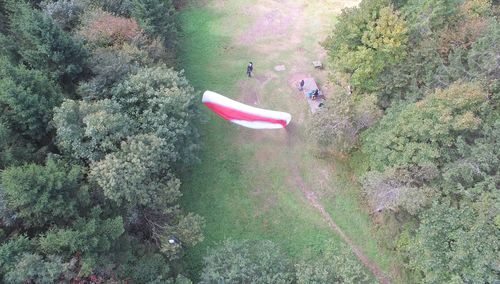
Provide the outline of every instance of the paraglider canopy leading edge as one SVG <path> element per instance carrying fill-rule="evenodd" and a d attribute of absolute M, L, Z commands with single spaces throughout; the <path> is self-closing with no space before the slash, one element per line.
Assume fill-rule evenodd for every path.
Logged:
<path fill-rule="evenodd" d="M 250 106 L 233 100 L 211 91 L 205 91 L 203 95 L 202 102 L 214 112 L 223 118 L 236 124 L 255 129 L 277 129 L 284 128 L 291 122 L 291 115 L 288 113 L 263 109 Z"/>

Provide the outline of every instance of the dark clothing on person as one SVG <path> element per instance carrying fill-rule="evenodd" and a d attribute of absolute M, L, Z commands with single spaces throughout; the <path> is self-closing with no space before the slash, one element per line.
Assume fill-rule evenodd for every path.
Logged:
<path fill-rule="evenodd" d="M 248 77 L 251 77 L 251 75 L 253 71 L 253 64 L 251 61 L 247 67 L 247 73 Z"/>

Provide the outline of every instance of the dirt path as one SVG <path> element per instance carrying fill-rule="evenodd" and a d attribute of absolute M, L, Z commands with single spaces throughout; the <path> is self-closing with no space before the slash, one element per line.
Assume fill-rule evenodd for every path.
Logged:
<path fill-rule="evenodd" d="M 311 75 L 310 61 L 317 59 L 325 60 L 325 52 L 317 42 L 310 43 L 309 55 L 304 48 L 304 33 L 311 30 L 311 22 L 318 18 L 304 12 L 310 5 L 305 1 L 280 0 L 282 1 L 258 0 L 250 16 L 256 20 L 252 26 L 235 39 L 235 44 L 248 46 L 258 54 L 261 62 L 273 62 L 282 53 L 292 54 L 286 59 L 287 72 L 277 74 L 272 70 L 259 70 L 255 77 L 255 81 L 243 80 L 238 83 L 241 95 L 240 99 L 249 104 L 265 106 L 266 96 L 273 95 L 265 92 L 266 85 L 284 76 L 287 83 L 285 87 L 280 87 L 272 92 L 280 93 L 293 92 L 294 84 L 301 78 Z M 288 145 L 282 151 L 287 151 L 287 158 L 284 164 L 293 183 L 302 193 L 312 207 L 319 211 L 324 221 L 352 250 L 361 263 L 368 268 L 381 283 L 390 283 L 389 279 L 377 264 L 368 258 L 359 246 L 348 236 L 337 225 L 318 199 L 318 193 L 313 190 L 313 186 L 307 184 L 301 176 L 299 165 L 301 165 L 300 157 L 293 153 L 301 150 L 305 142 L 299 140 L 297 128 L 304 127 L 303 123 L 307 115 L 304 109 L 297 105 L 306 104 L 305 100 L 298 102 L 302 97 L 294 97 L 281 107 L 288 107 L 295 120 L 286 133 L 285 143 Z M 262 139 L 262 132 L 247 132 L 239 138 L 243 140 L 250 139 L 257 143 Z M 327 77 L 326 72 L 314 74 L 316 79 L 323 82 L 323 91 L 326 87 Z M 341 6 L 352 6 L 358 3 L 351 1 L 349 2 L 339 2 L 334 11 L 339 12 Z M 263 163 L 269 157 L 269 153 L 257 153 L 255 157 L 261 157 Z M 312 60 L 311 54 L 317 57 Z M 329 169 L 318 169 L 323 172 Z"/>
<path fill-rule="evenodd" d="M 385 274 L 376 263 L 372 261 L 363 253 L 362 249 L 357 246 L 340 228 L 333 220 L 331 216 L 326 211 L 320 202 L 319 202 L 315 192 L 310 188 L 306 184 L 303 180 L 300 174 L 299 168 L 297 167 L 295 161 L 290 164 L 290 170 L 294 177 L 295 182 L 302 192 L 306 197 L 309 203 L 321 213 L 321 215 L 325 221 L 334 232 L 339 235 L 344 242 L 351 248 L 353 252 L 361 263 L 371 271 L 380 283 L 388 284 L 390 281 Z"/>

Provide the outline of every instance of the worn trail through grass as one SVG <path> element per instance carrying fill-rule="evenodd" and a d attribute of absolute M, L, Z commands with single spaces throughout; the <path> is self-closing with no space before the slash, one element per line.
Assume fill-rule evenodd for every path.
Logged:
<path fill-rule="evenodd" d="M 201 5 L 190 6 L 181 13 L 183 54 L 183 63 L 188 79 L 200 90 L 212 90 L 254 106 L 290 112 L 294 121 L 287 130 L 257 131 L 232 125 L 205 110 L 207 121 L 202 125 L 204 149 L 201 163 L 188 177 L 183 186 L 183 207 L 204 216 L 206 220 L 205 241 L 188 252 L 187 260 L 190 274 L 195 278 L 199 276 L 202 258 L 208 247 L 215 246 L 225 239 L 271 239 L 285 249 L 292 258 L 313 257 L 322 251 L 327 240 L 347 244 L 378 281 L 387 284 L 396 267 L 390 253 L 381 249 L 368 214 L 361 205 L 357 186 L 349 179 L 350 171 L 342 161 L 330 161 L 320 160 L 312 155 L 306 132 L 307 124 L 311 118 L 306 100 L 296 88 L 297 81 L 307 76 L 314 77 L 326 95 L 333 90 L 327 83 L 327 71 L 313 69 L 312 60 L 325 60 L 325 54 L 319 43 L 333 25 L 334 17 L 343 7 L 355 5 L 356 2 L 337 1 L 273 0 L 213 0 Z M 245 67 L 249 60 L 254 62 L 254 78 L 245 78 Z M 286 71 L 277 71 L 273 68 L 278 65 L 285 65 Z"/>

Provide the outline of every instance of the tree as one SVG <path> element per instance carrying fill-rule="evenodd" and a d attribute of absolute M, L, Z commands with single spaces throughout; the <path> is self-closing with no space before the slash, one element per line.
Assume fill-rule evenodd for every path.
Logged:
<path fill-rule="evenodd" d="M 60 28 L 66 31 L 70 31 L 78 25 L 80 21 L 80 17 L 87 5 L 86 5 L 85 1 L 77 0 L 60 0 L 53 2 L 49 2 L 47 1 L 42 3 L 43 12 L 52 18 L 54 22 L 58 24 Z"/>
<path fill-rule="evenodd" d="M 336 68 L 351 75 L 351 84 L 361 92 L 369 92 L 378 90 L 377 77 L 385 68 L 402 60 L 406 54 L 406 45 L 408 38 L 406 25 L 400 13 L 392 8 L 387 1 L 365 1 L 361 3 L 359 8 L 344 10 L 333 32 L 323 44 L 327 50 L 331 61 Z"/>
<path fill-rule="evenodd" d="M 13 132 L 22 136 L 32 143 L 40 143 L 46 137 L 50 130 L 49 123 L 52 118 L 53 108 L 62 102 L 62 94 L 58 86 L 41 71 L 34 70 L 30 70 L 22 66 L 14 66 L 4 57 L 0 57 L 0 107 L 2 114 L 0 118 L 0 122 L 7 127 Z"/>
<path fill-rule="evenodd" d="M 314 114 L 314 118 L 312 121 L 312 125 L 309 129 L 309 134 L 317 143 L 320 147 L 333 147 L 336 151 L 347 152 L 356 146 L 358 135 L 361 131 L 374 124 L 378 120 L 381 115 L 381 111 L 376 104 L 376 97 L 368 95 L 366 96 L 353 98 L 344 94 L 339 91 L 340 95 L 335 95 L 329 99 L 329 103 Z"/>
<path fill-rule="evenodd" d="M 201 277 L 201 283 L 213 283 L 217 282 L 230 283 L 290 283 L 294 279 L 292 266 L 286 256 L 277 245 L 270 241 L 265 240 L 259 241 L 232 241 L 226 240 L 221 247 L 210 250 L 204 260 L 204 266 Z"/>
<path fill-rule="evenodd" d="M 51 224 L 63 224 L 74 219 L 78 214 L 79 208 L 84 207 L 88 201 L 86 189 L 81 187 L 82 173 L 82 169 L 78 166 L 68 166 L 61 162 L 49 159 L 45 166 L 36 165 L 32 164 L 18 167 L 10 167 L 4 170 L 1 175 L 3 195 L 5 199 L 5 205 L 7 209 L 15 213 L 16 219 L 22 222 L 24 228 L 41 227 Z"/>
<path fill-rule="evenodd" d="M 46 254 L 53 254 L 62 255 L 68 257 L 77 253 L 82 254 L 84 258 L 92 259 L 95 263 L 99 258 L 100 254 L 104 254 L 109 253 L 112 248 L 114 243 L 124 232 L 122 217 L 103 218 L 101 209 L 97 207 L 92 209 L 88 218 L 78 217 L 70 228 L 53 228 L 42 234 L 37 241 L 40 251 Z"/>
<path fill-rule="evenodd" d="M 467 139 L 477 132 L 482 121 L 481 117 L 491 111 L 486 102 L 488 97 L 477 84 L 465 84 L 457 83 L 444 90 L 438 90 L 421 101 L 405 106 L 400 109 L 396 108 L 391 109 L 385 117 L 381 120 L 379 125 L 369 130 L 365 137 L 363 151 L 370 155 L 375 169 L 381 170 L 387 166 L 398 166 L 432 164 L 440 166 L 456 157 L 457 138 L 462 137 Z"/>
<path fill-rule="evenodd" d="M 45 149 L 37 149 L 34 145 L 17 133 L 14 132 L 2 122 L 0 122 L 0 168 L 5 168 L 11 166 L 21 165 L 24 163 L 31 162 L 44 159 Z"/>
<path fill-rule="evenodd" d="M 165 46 L 172 49 L 176 47 L 177 43 L 177 28 L 175 20 L 176 15 L 174 7 L 171 0 L 134 0 L 134 6 L 132 14 L 137 20 L 142 29 L 144 29 L 149 36 L 153 38 L 161 38 Z"/>
<path fill-rule="evenodd" d="M 61 279 L 64 273 L 68 272 L 68 263 L 63 263 L 61 258 L 56 256 L 51 256 L 46 259 L 39 255 L 30 253 L 24 253 L 19 260 L 14 269 L 10 270 L 5 276 L 4 279 L 6 283 L 63 283 Z"/>
<path fill-rule="evenodd" d="M 164 224 L 168 224 L 162 226 L 161 223 L 152 224 L 152 231 L 155 239 L 160 242 L 160 250 L 171 259 L 177 258 L 182 252 L 183 246 L 194 246 L 204 240 L 203 231 L 205 224 L 205 220 L 201 216 L 191 213 L 185 215 L 179 214 L 176 216 L 171 216 L 174 214 L 169 214 L 171 218 L 163 221 Z M 171 243 L 172 237 L 175 237 L 178 241 Z"/>
<path fill-rule="evenodd" d="M 136 122 L 123 113 L 120 105 L 114 101 L 108 100 L 103 100 L 95 102 L 67 100 L 59 107 L 55 109 L 54 120 L 54 124 L 57 130 L 56 143 L 67 154 L 77 159 L 82 159 L 87 162 L 96 162 L 105 157 L 105 155 L 119 150 L 121 142 L 125 140 L 130 136 L 136 134 L 138 126 Z"/>
<path fill-rule="evenodd" d="M 121 82 L 139 70 L 139 68 L 150 63 L 147 52 L 141 50 L 134 46 L 125 44 L 121 47 L 99 48 L 94 51 L 90 60 L 91 70 L 94 76 L 90 81 L 84 82 L 79 86 L 78 93 L 82 98 L 95 100 L 98 99 L 111 98 L 110 92 L 112 87 Z"/>
<path fill-rule="evenodd" d="M 134 5 L 133 0 L 99 0 L 97 1 L 96 1 L 104 10 L 113 14 L 118 15 L 125 17 L 129 17 L 131 14 L 134 7 Z"/>
<path fill-rule="evenodd" d="M 316 140 L 319 145 L 323 147 L 333 146 L 338 151 L 348 151 L 354 147 L 357 140 L 357 131 L 352 121 L 348 115 L 339 110 L 338 105 L 335 107 L 324 107 L 314 114 L 314 118 L 310 130 L 310 134 L 314 140 Z"/>
<path fill-rule="evenodd" d="M 76 260 L 79 262 L 77 273 L 82 276 L 87 276 L 100 267 L 106 269 L 116 261 L 113 258 L 115 254 L 117 240 L 124 234 L 124 226 L 122 216 L 109 217 L 105 217 L 102 210 L 98 207 L 94 207 L 90 212 L 89 217 L 78 217 L 71 226 L 64 228 L 53 228 L 38 236 L 36 240 L 39 251 L 45 254 L 53 254 L 65 257 L 66 259 L 77 256 Z"/>
<path fill-rule="evenodd" d="M 126 43 L 130 44 L 139 37 L 141 36 L 141 31 L 135 19 L 116 16 L 97 8 L 87 10 L 85 14 L 82 17 L 82 23 L 77 34 L 85 39 L 87 43 L 92 49 L 112 46 L 119 47 Z"/>
<path fill-rule="evenodd" d="M 483 86 L 492 93 L 500 94 L 500 69 L 497 64 L 490 58 L 497 58 L 500 54 L 497 45 L 500 40 L 500 24 L 497 19 L 492 19 L 483 36 L 479 38 L 472 44 L 471 49 L 467 56 L 467 64 L 471 74 L 473 74 L 471 79 L 475 79 L 481 82 Z"/>
<path fill-rule="evenodd" d="M 326 246 L 326 248 L 318 258 L 313 260 L 311 259 L 300 261 L 296 266 L 296 273 L 297 283 L 303 284 L 316 283 L 368 283 L 369 279 L 370 279 L 363 267 L 356 259 L 349 247 L 345 245 L 340 245 L 336 244 L 331 240 Z"/>
<path fill-rule="evenodd" d="M 112 99 L 120 104 L 122 108 L 131 118 L 141 122 L 140 129 L 146 133 L 153 133 L 157 136 L 174 145 L 174 151 L 179 155 L 175 169 L 182 169 L 198 161 L 199 141 L 199 134 L 196 125 L 199 118 L 199 112 L 196 106 L 196 93 L 183 74 L 161 65 L 162 66 L 143 68 L 112 90 Z"/>
<path fill-rule="evenodd" d="M 424 166 L 405 168 L 387 168 L 384 172 L 370 171 L 363 178 L 362 184 L 364 192 L 374 211 L 390 210 L 396 212 L 402 209 L 415 216 L 425 205 L 429 204 L 430 199 L 436 195 L 436 190 L 429 186 L 429 182 L 438 176 L 439 172 L 437 168 L 431 165 L 422 165 Z"/>
<path fill-rule="evenodd" d="M 105 196 L 123 207 L 128 214 L 137 215 L 131 226 L 140 226 L 144 233 L 157 242 L 161 249 L 169 258 L 176 259 L 184 246 L 192 246 L 203 240 L 202 231 L 204 221 L 200 216 L 192 214 L 184 215 L 177 204 L 180 195 L 180 182 L 173 173 L 171 167 L 172 163 L 178 158 L 173 150 L 173 146 L 162 139 L 150 134 L 142 134 L 130 138 L 126 142 L 122 142 L 121 150 L 112 154 L 108 154 L 104 159 L 92 165 L 90 174 L 90 178 L 96 182 L 103 190 Z M 173 235 L 178 239 L 180 243 L 169 243 Z"/>
<path fill-rule="evenodd" d="M 466 204 L 458 208 L 446 203 L 442 204 L 436 204 L 422 215 L 421 225 L 417 231 L 414 240 L 409 243 L 408 253 L 412 256 L 410 260 L 411 267 L 423 274 L 422 283 L 442 283 L 446 282 L 465 283 L 483 283 L 494 282 L 498 277 L 498 267 L 500 251 L 500 227 L 494 225 L 493 220 L 499 209 L 494 203 L 494 199 L 486 198 L 482 203 L 471 206 Z"/>
<path fill-rule="evenodd" d="M 46 72 L 52 78 L 66 86 L 73 86 L 77 81 L 83 77 L 86 71 L 86 63 L 88 55 L 81 42 L 74 39 L 55 24 L 51 18 L 40 11 L 32 9 L 23 1 L 13 1 L 9 3 L 10 18 L 9 33 L 11 40 L 17 43 L 15 51 L 19 56 L 22 64 L 26 65 L 28 68 L 40 70 Z"/>
<path fill-rule="evenodd" d="M 418 41 L 429 36 L 434 32 L 453 21 L 459 19 L 455 18 L 459 13 L 459 1 L 455 0 L 420 0 L 418 1 L 409 1 L 402 9 L 406 16 L 411 36 L 414 41 Z"/>
<path fill-rule="evenodd" d="M 152 208 L 160 208 L 166 204 L 170 204 L 175 201 L 180 195 L 179 189 L 180 183 L 170 170 L 170 165 L 178 158 L 173 150 L 173 146 L 162 139 L 150 134 L 144 134 L 129 138 L 127 141 L 122 142 L 120 151 L 108 155 L 101 161 L 92 166 L 90 175 L 103 190 L 106 197 L 120 204 L 125 203 L 130 207 L 140 205 Z"/>
<path fill-rule="evenodd" d="M 484 193 L 494 193 L 498 187 L 500 160 L 500 120 L 493 116 L 492 122 L 486 121 L 484 128 L 481 132 L 481 136 L 475 139 L 473 144 L 468 144 L 461 140 L 458 146 L 458 151 L 461 157 L 458 159 L 445 165 L 442 171 L 442 180 L 440 185 L 442 188 L 443 193 L 455 200 L 466 200 L 472 202 L 476 202 L 480 200 Z"/>
<path fill-rule="evenodd" d="M 14 236 L 0 245 L 0 276 L 14 269 L 16 264 L 19 263 L 21 258 L 23 254 L 33 250 L 33 245 L 31 241 L 27 236 L 23 235 L 17 235 L 19 236 Z"/>

